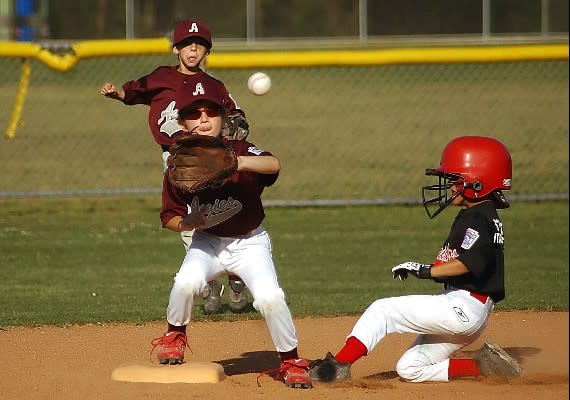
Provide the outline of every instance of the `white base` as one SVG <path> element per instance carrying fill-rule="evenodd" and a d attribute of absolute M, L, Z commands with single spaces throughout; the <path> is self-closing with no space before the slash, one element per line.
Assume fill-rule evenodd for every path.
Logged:
<path fill-rule="evenodd" d="M 218 383 L 225 379 L 225 374 L 222 366 L 214 363 L 204 362 L 185 363 L 178 365 L 166 365 L 149 363 L 147 364 L 124 365 L 117 368 L 111 373 L 111 379 L 117 381 L 140 382 L 167 383 Z"/>

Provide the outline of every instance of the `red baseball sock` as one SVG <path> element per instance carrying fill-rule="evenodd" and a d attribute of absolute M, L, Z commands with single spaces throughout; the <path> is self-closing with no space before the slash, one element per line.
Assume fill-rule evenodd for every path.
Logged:
<path fill-rule="evenodd" d="M 352 336 L 347 339 L 345 344 L 335 357 L 338 362 L 343 363 L 347 363 L 352 364 L 359 359 L 367 354 L 368 351 L 365 345 L 359 340 Z"/>
<path fill-rule="evenodd" d="M 280 352 L 279 354 L 281 361 L 289 360 L 291 359 L 295 359 L 299 358 L 297 350 L 297 348 L 294 348 L 294 349 L 288 352 Z"/>
<path fill-rule="evenodd" d="M 169 324 L 168 325 L 168 329 L 167 329 L 170 333 L 170 331 L 174 331 L 179 332 L 186 333 L 186 325 L 178 326 L 173 325 Z"/>
<path fill-rule="evenodd" d="M 448 375 L 449 379 L 465 377 L 476 377 L 480 376 L 480 372 L 477 364 L 475 360 L 469 359 L 452 358 L 449 360 Z"/>

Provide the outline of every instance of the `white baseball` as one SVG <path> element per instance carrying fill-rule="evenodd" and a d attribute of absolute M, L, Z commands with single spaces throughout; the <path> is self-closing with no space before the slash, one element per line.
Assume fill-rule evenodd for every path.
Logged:
<path fill-rule="evenodd" d="M 262 72 L 256 72 L 249 77 L 247 84 L 249 90 L 252 93 L 259 96 L 266 94 L 270 90 L 271 86 L 271 81 L 270 77 L 266 74 Z"/>

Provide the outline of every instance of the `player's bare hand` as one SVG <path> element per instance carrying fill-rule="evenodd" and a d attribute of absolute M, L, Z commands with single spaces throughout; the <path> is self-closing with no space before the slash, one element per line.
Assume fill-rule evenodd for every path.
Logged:
<path fill-rule="evenodd" d="M 122 89 L 118 89 L 111 83 L 110 82 L 106 82 L 101 88 L 100 90 L 100 94 L 110 98 L 121 100 L 124 99 L 124 92 Z"/>
<path fill-rule="evenodd" d="M 116 94 L 117 92 L 116 88 L 112 83 L 106 82 L 101 88 L 100 92 L 101 94 L 106 96 L 110 95 L 114 93 Z"/>
<path fill-rule="evenodd" d="M 181 227 L 183 227 L 183 230 L 192 230 L 206 225 L 206 220 L 205 216 L 206 210 L 204 209 L 197 209 L 193 208 L 188 215 L 183 218 L 181 222 Z"/>

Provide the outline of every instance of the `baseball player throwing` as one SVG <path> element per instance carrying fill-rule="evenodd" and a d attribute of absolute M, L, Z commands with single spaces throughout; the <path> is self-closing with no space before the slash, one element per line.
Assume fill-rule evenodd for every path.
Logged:
<path fill-rule="evenodd" d="M 274 345 L 282 360 L 276 378 L 291 387 L 308 388 L 312 386 L 308 371 L 308 360 L 299 359 L 297 352 L 297 339 L 294 324 L 283 291 L 279 285 L 272 259 L 270 237 L 261 224 L 265 216 L 261 198 L 264 188 L 272 185 L 276 180 L 280 171 L 280 162 L 274 155 L 244 140 L 226 140 L 237 156 L 237 170 L 224 185 L 204 189 L 193 194 L 180 189 L 169 180 L 169 173 L 165 174 L 163 184 L 161 220 L 164 227 L 174 231 L 195 230 L 192 241 L 180 268 L 175 277 L 167 309 L 167 333 L 153 341 L 153 345 L 159 347 L 157 356 L 160 364 L 178 364 L 183 362 L 185 348 L 187 344 L 186 327 L 191 321 L 194 297 L 202 293 L 209 281 L 223 274 L 231 273 L 241 277 L 249 289 L 254 299 L 253 305 L 264 317 Z M 187 133 L 219 137 L 225 116 L 223 92 L 212 81 L 204 79 L 183 84 L 177 92 L 176 101 L 180 108 L 179 121 Z M 176 169 L 177 165 L 173 163 L 169 168 Z"/>
<path fill-rule="evenodd" d="M 393 277 L 403 281 L 410 275 L 420 279 L 430 279 L 444 284 L 444 290 L 439 295 L 415 295 L 378 299 L 369 306 L 354 326 L 342 349 L 334 356 L 330 353 L 323 359 L 313 361 L 309 374 L 313 380 L 330 381 L 350 378 L 350 365 L 373 350 L 386 335 L 392 333 L 414 333 L 419 335 L 397 363 L 397 372 L 401 378 L 413 382 L 433 381 L 443 382 L 458 378 L 492 375 L 508 378 L 521 375 L 521 367 L 499 346 L 487 341 L 474 359 L 452 358 L 453 353 L 475 341 L 483 333 L 494 305 L 505 298 L 503 248 L 505 237 L 503 226 L 496 210 L 510 206 L 502 191 L 511 189 L 512 166 L 510 154 L 504 145 L 493 138 L 478 136 L 463 136 L 451 140 L 443 150 L 439 168 L 426 170 L 426 175 L 437 177 L 439 183 L 423 187 L 423 203 L 429 217 L 433 218 L 449 205 L 462 207 L 454 221 L 448 237 L 439 251 L 434 263 L 405 262 L 392 268 Z"/>
<path fill-rule="evenodd" d="M 195 18 L 177 23 L 173 36 L 173 53 L 178 59 L 178 66 L 160 66 L 149 74 L 135 80 L 127 82 L 120 88 L 109 82 L 105 83 L 99 91 L 102 95 L 122 102 L 127 105 L 144 104 L 149 106 L 148 123 L 153 137 L 162 150 L 163 169 L 166 169 L 166 160 L 169 155 L 168 148 L 174 142 L 174 138 L 181 133 L 181 128 L 177 121 L 178 113 L 178 106 L 175 100 L 175 95 L 181 85 L 194 83 L 200 92 L 199 82 L 217 86 L 222 94 L 227 115 L 223 131 L 224 136 L 233 139 L 245 139 L 250 131 L 244 113 L 228 92 L 223 83 L 209 75 L 201 68 L 212 47 L 211 33 L 207 25 Z M 230 310 L 237 312 L 242 311 L 248 305 L 244 282 L 238 276 L 229 276 L 230 294 Z M 203 292 L 205 313 L 209 314 L 216 312 L 221 308 L 221 294 L 225 288 L 218 281 L 211 281 Z M 180 232 L 186 250 L 191 242 L 192 232 Z"/>

